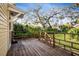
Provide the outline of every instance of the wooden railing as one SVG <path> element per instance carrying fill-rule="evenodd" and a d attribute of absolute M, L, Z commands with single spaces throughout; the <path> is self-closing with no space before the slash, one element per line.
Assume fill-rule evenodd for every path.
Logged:
<path fill-rule="evenodd" d="M 20 39 L 33 38 L 38 38 L 39 36 L 40 35 L 36 33 L 30 34 L 25 33 L 22 31 L 15 32 L 17 31 L 14 32 L 13 30 L 12 35 L 12 39 Z"/>
<path fill-rule="evenodd" d="M 57 46 L 65 49 L 66 50 L 68 50 L 71 54 L 72 55 L 79 55 L 79 49 L 79 48 L 75 47 L 74 45 L 77 45 L 79 47 L 79 42 L 73 42 L 71 37 L 69 42 L 68 39 L 67 41 L 66 34 L 71 35 L 78 35 L 78 38 L 77 38 L 79 41 L 79 34 L 65 33 L 52 33 L 40 32 L 39 39 L 41 41 L 48 44 L 53 47 Z M 13 32 L 13 35 L 12 35 L 14 39 L 25 39 L 29 36 L 25 35 L 16 36 L 16 32 Z M 63 40 L 58 38 L 54 35 L 59 34 L 61 34 L 59 35 L 63 34 Z M 36 35 L 32 35 L 32 39 L 33 37 L 36 38 Z M 67 42 L 68 44 L 69 45 L 66 44 Z M 77 50 L 78 52 L 76 52 Z M 50 37 L 50 35 L 51 35 L 51 36 Z M 63 42 L 65 43 L 62 43 Z M 75 50 L 75 51 L 74 52 L 74 50 Z"/>
<path fill-rule="evenodd" d="M 44 42 L 54 47 L 55 47 L 55 43 L 54 34 L 52 39 L 46 32 L 40 32 L 40 35 L 39 40 Z"/>
<path fill-rule="evenodd" d="M 43 42 L 45 42 L 51 45 L 51 46 L 55 47 L 56 46 L 64 48 L 65 50 L 68 50 L 71 53 L 71 55 L 79 55 L 79 48 L 74 47 L 74 45 L 77 45 L 79 47 L 79 43 L 77 43 L 72 41 L 72 38 L 70 38 L 70 41 L 68 41 L 66 40 L 66 34 L 69 34 L 69 35 L 78 35 L 78 37 L 79 37 L 79 34 L 72 34 L 72 33 L 46 33 L 46 32 L 40 32 L 40 37 L 39 40 L 43 41 Z M 62 40 L 55 37 L 56 34 L 60 34 L 60 35 L 63 34 L 64 35 L 64 39 Z M 52 37 L 49 35 L 50 34 L 52 35 Z M 69 45 L 66 45 L 67 42 Z M 62 43 L 63 41 L 64 43 Z M 75 52 L 78 51 L 78 52 Z M 63 45 L 61 46 L 61 45 Z M 79 39 L 79 38 L 78 38 Z M 75 50 L 75 51 L 74 51 Z"/>

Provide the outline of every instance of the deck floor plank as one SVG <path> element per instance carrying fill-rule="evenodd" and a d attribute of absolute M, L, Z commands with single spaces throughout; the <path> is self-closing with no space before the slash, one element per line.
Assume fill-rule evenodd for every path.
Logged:
<path fill-rule="evenodd" d="M 7 56 L 69 56 L 72 55 L 65 50 L 61 48 L 57 47 L 54 48 L 42 42 L 37 39 L 33 38 L 29 38 L 31 39 L 22 40 L 18 40 L 18 43 L 16 44 L 12 44 L 11 49 L 8 51 Z"/>

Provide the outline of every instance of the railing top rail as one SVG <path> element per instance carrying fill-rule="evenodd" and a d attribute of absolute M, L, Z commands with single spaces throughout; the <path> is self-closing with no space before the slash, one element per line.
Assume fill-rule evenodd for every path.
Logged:
<path fill-rule="evenodd" d="M 70 34 L 79 35 L 79 33 L 59 33 L 53 32 L 55 33 L 51 32 L 46 32 L 49 34 Z"/>
<path fill-rule="evenodd" d="M 71 41 L 62 40 L 58 39 L 55 40 L 58 40 L 63 41 L 75 44 L 78 44 L 79 46 L 79 43 Z"/>
<path fill-rule="evenodd" d="M 68 33 L 60 32 L 62 33 L 58 32 L 60 33 L 56 32 L 46 32 L 47 34 L 70 34 L 79 35 L 79 33 Z M 22 31 L 12 31 L 12 33 L 20 32 L 24 32 Z M 42 33 L 46 33 L 44 32 L 46 31 L 39 31 Z"/>

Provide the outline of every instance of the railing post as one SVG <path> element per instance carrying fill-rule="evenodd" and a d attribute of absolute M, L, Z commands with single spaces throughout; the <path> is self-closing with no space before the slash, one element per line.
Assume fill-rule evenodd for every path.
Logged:
<path fill-rule="evenodd" d="M 70 41 L 71 45 L 70 49 L 71 53 L 71 56 L 73 56 L 72 48 L 73 48 L 72 36 L 72 33 L 70 33 L 71 37 L 70 39 L 71 43 Z"/>
<path fill-rule="evenodd" d="M 71 54 L 73 57 L 73 51 L 72 50 L 73 46 L 73 42 L 71 42 L 71 46 L 70 51 L 71 49 Z"/>
<path fill-rule="evenodd" d="M 79 32 L 77 35 L 77 39 L 79 42 Z"/>
<path fill-rule="evenodd" d="M 55 33 L 53 33 L 53 47 L 55 47 Z"/>
<path fill-rule="evenodd" d="M 66 41 L 66 34 L 64 32 L 64 41 Z M 64 44 L 64 48 L 65 50 L 65 46 Z"/>

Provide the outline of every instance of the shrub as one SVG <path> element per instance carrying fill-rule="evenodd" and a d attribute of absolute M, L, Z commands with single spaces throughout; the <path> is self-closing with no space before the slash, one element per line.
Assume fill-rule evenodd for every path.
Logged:
<path fill-rule="evenodd" d="M 39 33 L 41 30 L 41 28 L 39 27 L 33 27 L 29 25 L 30 26 L 26 25 L 18 24 L 14 24 L 14 34 L 17 36 L 22 36 L 35 37 L 39 37 Z"/>
<path fill-rule="evenodd" d="M 71 37 L 72 37 L 74 40 L 75 36 L 77 36 L 77 39 L 79 39 L 78 35 L 79 36 L 79 28 L 73 28 L 69 30 L 68 33 L 72 33 Z M 76 34 L 77 34 L 77 35 L 76 35 Z"/>
<path fill-rule="evenodd" d="M 59 32 L 59 30 L 55 28 L 47 28 L 46 31 L 47 32 L 52 33 L 50 32 L 55 33 Z"/>
<path fill-rule="evenodd" d="M 69 30 L 68 26 L 64 25 L 62 25 L 61 27 L 60 25 L 61 32 L 67 33 L 68 29 Z"/>

